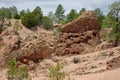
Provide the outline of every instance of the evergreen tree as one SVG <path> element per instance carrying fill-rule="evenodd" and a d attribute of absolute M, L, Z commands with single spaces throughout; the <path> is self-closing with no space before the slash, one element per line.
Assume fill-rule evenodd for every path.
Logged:
<path fill-rule="evenodd" d="M 28 9 L 27 8 L 26 13 L 31 13 L 30 9 Z"/>
<path fill-rule="evenodd" d="M 14 19 L 20 19 L 20 15 L 17 13 L 16 15 L 15 13 Z"/>
<path fill-rule="evenodd" d="M 43 14 L 40 7 L 38 6 L 33 10 L 32 15 L 33 13 L 36 17 L 37 18 L 39 19 L 37 20 L 39 24 L 40 22 L 41 24 L 42 20 Z"/>
<path fill-rule="evenodd" d="M 105 16 L 104 15 L 102 11 L 100 10 L 102 9 L 96 8 L 95 11 L 96 16 L 98 20 L 98 23 L 101 29 L 102 22 Z"/>
<path fill-rule="evenodd" d="M 25 14 L 25 10 L 22 10 L 20 13 L 20 17 L 24 16 Z"/>
<path fill-rule="evenodd" d="M 11 13 L 9 8 L 5 8 L 3 7 L 1 8 L 0 9 L 0 19 L 3 20 L 5 18 L 11 18 Z"/>
<path fill-rule="evenodd" d="M 18 11 L 16 7 L 14 6 L 9 8 L 10 10 L 11 18 L 15 18 L 14 17 L 17 13 Z"/>
<path fill-rule="evenodd" d="M 56 12 L 55 10 L 55 15 L 57 19 L 57 21 L 55 22 L 60 23 L 61 19 L 62 21 L 65 16 L 64 13 L 65 11 L 62 5 L 60 3 L 57 7 Z"/>
<path fill-rule="evenodd" d="M 87 10 L 84 8 L 82 8 L 79 13 L 79 15 L 81 15 Z"/>
<path fill-rule="evenodd" d="M 75 9 L 74 10 L 73 8 L 67 16 L 66 22 L 67 20 L 67 22 L 71 22 L 72 21 L 78 17 L 78 14 Z"/>
<path fill-rule="evenodd" d="M 23 17 L 22 15 L 21 21 L 24 26 L 29 27 L 27 28 L 33 27 L 39 24 L 38 21 L 39 23 L 39 19 L 32 13 L 26 13 Z"/>
<path fill-rule="evenodd" d="M 52 21 L 53 25 L 56 21 L 56 18 L 54 13 L 51 11 L 48 13 L 48 18 Z"/>
<path fill-rule="evenodd" d="M 109 7 L 110 11 L 112 12 L 114 17 L 115 17 L 115 28 L 114 26 L 112 33 L 113 31 L 113 35 L 115 38 L 115 45 L 113 46 L 118 46 L 118 45 L 120 38 L 120 17 L 119 19 L 120 15 L 120 1 L 112 3 Z"/>
<path fill-rule="evenodd" d="M 3 11 L 1 7 L 0 10 L 0 20 L 3 20 L 5 18 L 4 9 Z"/>
<path fill-rule="evenodd" d="M 112 12 L 111 11 L 109 12 L 108 13 L 105 17 L 102 22 L 101 29 L 108 28 L 113 28 L 115 25 L 115 17 L 114 17 Z"/>
<path fill-rule="evenodd" d="M 43 28 L 47 30 L 49 30 L 53 28 L 53 23 L 51 19 L 49 17 L 45 16 L 42 18 L 42 20 Z"/>

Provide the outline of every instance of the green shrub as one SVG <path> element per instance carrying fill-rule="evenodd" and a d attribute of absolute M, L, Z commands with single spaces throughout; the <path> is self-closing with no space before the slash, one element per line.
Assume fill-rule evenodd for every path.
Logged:
<path fill-rule="evenodd" d="M 1 42 L 0 42 L 0 48 L 3 48 L 1 47 L 5 44 Z"/>
<path fill-rule="evenodd" d="M 3 39 L 1 35 L 0 37 L 0 41 L 4 40 Z"/>
<path fill-rule="evenodd" d="M 14 19 L 20 19 L 20 15 L 19 14 L 15 14 Z"/>
<path fill-rule="evenodd" d="M 23 16 L 22 16 L 21 20 L 22 24 L 28 28 L 33 27 L 37 25 L 39 25 L 39 17 L 35 15 L 32 13 L 27 13 Z"/>
<path fill-rule="evenodd" d="M 107 52 L 101 52 L 101 54 L 100 52 L 101 56 L 107 56 L 109 55 L 105 53 Z"/>
<path fill-rule="evenodd" d="M 45 17 L 42 18 L 42 20 L 43 28 L 47 30 L 53 29 L 53 24 L 52 20 L 45 16 Z"/>
<path fill-rule="evenodd" d="M 7 65 L 8 66 L 8 70 L 6 76 L 7 74 L 7 79 L 10 80 L 31 80 L 29 77 L 29 75 L 26 67 L 25 66 L 21 67 L 17 67 L 16 61 L 14 60 L 10 60 Z"/>
<path fill-rule="evenodd" d="M 75 57 L 74 56 L 73 61 L 75 64 L 79 62 L 80 61 L 79 58 Z"/>
<path fill-rule="evenodd" d="M 53 34 L 56 35 L 58 35 L 62 32 L 61 27 L 59 27 L 55 30 L 53 30 Z"/>
<path fill-rule="evenodd" d="M 22 25 L 21 27 L 19 21 L 16 21 L 13 26 L 14 28 L 14 30 L 21 30 L 22 29 Z"/>
<path fill-rule="evenodd" d="M 49 79 L 52 80 L 63 80 L 65 77 L 65 72 L 60 70 L 64 67 L 60 64 L 58 62 L 57 65 L 54 67 L 49 68 L 50 73 L 49 74 Z"/>

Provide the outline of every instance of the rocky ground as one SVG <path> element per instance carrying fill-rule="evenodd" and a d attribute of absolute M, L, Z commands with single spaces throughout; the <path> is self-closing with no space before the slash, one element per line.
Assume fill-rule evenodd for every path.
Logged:
<path fill-rule="evenodd" d="M 30 29 L 29 29 L 25 27 L 21 24 L 20 20 L 5 20 L 0 37 L 0 80 L 7 80 L 6 77 L 6 70 L 7 72 L 6 62 L 11 58 L 17 58 L 18 63 L 21 65 L 26 65 L 33 80 L 48 80 L 49 70 L 48 70 L 51 66 L 55 66 L 58 62 L 62 64 L 63 68 L 62 71 L 65 71 L 66 75 L 65 80 L 120 80 L 119 74 L 120 72 L 120 46 L 114 48 L 112 42 L 108 41 L 105 37 L 103 38 L 104 34 L 105 34 L 109 33 L 111 29 L 107 29 L 100 31 L 98 29 L 98 25 L 96 17 L 94 15 L 93 11 L 89 11 L 85 13 L 80 17 L 74 21 L 63 26 L 62 29 L 63 33 L 58 36 L 53 34 L 53 31 L 49 31 L 45 30 L 42 28 L 37 26 Z M 74 61 L 75 57 L 78 61 L 76 64 Z M 91 26 L 91 20 L 95 21 L 94 22 Z M 77 27 L 80 26 L 80 28 Z M 87 24 L 85 23 L 88 22 Z M 76 25 L 75 27 L 73 26 Z M 84 26 L 86 27 L 81 27 Z"/>
<path fill-rule="evenodd" d="M 70 78 L 70 80 L 119 80 L 120 79 L 119 75 L 120 71 L 120 61 L 119 63 L 120 57 L 120 47 L 114 47 L 116 48 L 111 48 L 109 49 L 96 52 L 82 55 L 66 56 L 59 57 L 57 56 L 52 57 L 48 59 L 45 59 L 36 64 L 37 63 L 32 63 L 31 61 L 31 64 L 29 66 L 31 76 L 33 79 L 34 80 L 47 80 L 48 78 L 49 71 L 48 68 L 52 66 L 54 66 L 56 65 L 58 61 L 64 66 L 63 71 L 65 71 L 67 75 L 66 74 L 66 79 L 64 80 L 69 80 L 68 78 Z M 1 67 L 0 80 L 5 80 L 5 74 L 7 69 Z M 78 63 L 74 63 L 73 60 L 75 57 L 79 59 L 79 61 Z"/>

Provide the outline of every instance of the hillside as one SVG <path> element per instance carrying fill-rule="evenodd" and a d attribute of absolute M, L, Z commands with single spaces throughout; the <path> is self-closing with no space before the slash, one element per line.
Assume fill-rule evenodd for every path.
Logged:
<path fill-rule="evenodd" d="M 61 70 L 66 72 L 66 76 L 64 80 L 120 80 L 119 74 L 120 72 L 120 46 L 116 47 L 113 47 L 113 43 L 110 41 L 105 40 L 101 37 L 104 35 L 104 32 L 108 33 L 111 31 L 111 27 L 109 30 L 109 28 L 99 31 L 98 21 L 97 20 L 93 11 L 87 11 L 81 16 L 77 19 L 61 27 L 62 31 L 62 33 L 58 35 L 55 35 L 52 30 L 48 31 L 39 26 L 36 26 L 29 29 L 22 25 L 20 20 L 10 19 L 6 19 L 2 28 L 3 29 L 0 35 L 0 80 L 7 80 L 6 78 L 6 74 L 7 68 L 6 63 L 12 58 L 16 59 L 16 60 L 19 65 L 20 66 L 25 65 L 27 68 L 33 80 L 48 80 L 49 76 L 49 69 L 51 66 L 55 66 L 58 62 L 62 64 L 64 68 Z M 75 57 L 77 60 L 77 62 L 74 61 Z M 84 22 L 89 22 L 87 23 Z M 86 26 L 84 27 L 81 26 Z"/>

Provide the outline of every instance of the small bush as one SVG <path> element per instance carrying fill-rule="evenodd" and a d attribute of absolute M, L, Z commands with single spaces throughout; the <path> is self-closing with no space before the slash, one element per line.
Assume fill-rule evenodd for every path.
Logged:
<path fill-rule="evenodd" d="M 22 66 L 24 67 L 17 67 L 17 65 L 15 60 L 10 60 L 7 65 L 8 66 L 8 70 L 6 76 L 7 74 L 7 79 L 10 80 L 31 80 L 29 77 L 29 75 L 26 67 Z"/>
<path fill-rule="evenodd" d="M 0 41 L 4 40 L 3 39 L 1 35 L 0 37 Z"/>
<path fill-rule="evenodd" d="M 19 14 L 15 14 L 14 19 L 20 19 L 20 15 Z"/>
<path fill-rule="evenodd" d="M 5 25 L 9 26 L 13 25 L 12 24 L 10 21 Z"/>
<path fill-rule="evenodd" d="M 50 74 L 49 72 L 49 76 L 50 80 L 63 80 L 65 77 L 65 72 L 60 70 L 64 67 L 60 64 L 58 62 L 57 65 L 54 67 L 49 68 Z"/>
<path fill-rule="evenodd" d="M 27 13 L 23 16 L 22 16 L 21 20 L 22 24 L 28 28 L 33 27 L 37 25 L 39 25 L 39 17 L 38 17 L 32 13 Z"/>
<path fill-rule="evenodd" d="M 79 58 L 75 57 L 74 56 L 73 61 L 75 64 L 79 62 Z"/>
<path fill-rule="evenodd" d="M 1 47 L 5 44 L 0 42 L 0 48 L 3 48 Z"/>
<path fill-rule="evenodd" d="M 105 53 L 107 52 L 101 52 L 101 54 L 100 52 L 101 56 L 109 56 Z"/>
<path fill-rule="evenodd" d="M 56 35 L 58 35 L 62 32 L 61 27 L 59 27 L 55 30 L 53 30 L 53 34 Z"/>
<path fill-rule="evenodd" d="M 19 21 L 16 21 L 13 26 L 14 28 L 14 30 L 21 30 L 22 29 L 22 25 L 21 27 Z"/>
<path fill-rule="evenodd" d="M 45 16 L 45 17 L 42 18 L 42 20 L 43 28 L 47 30 L 53 29 L 53 24 L 52 20 Z"/>

